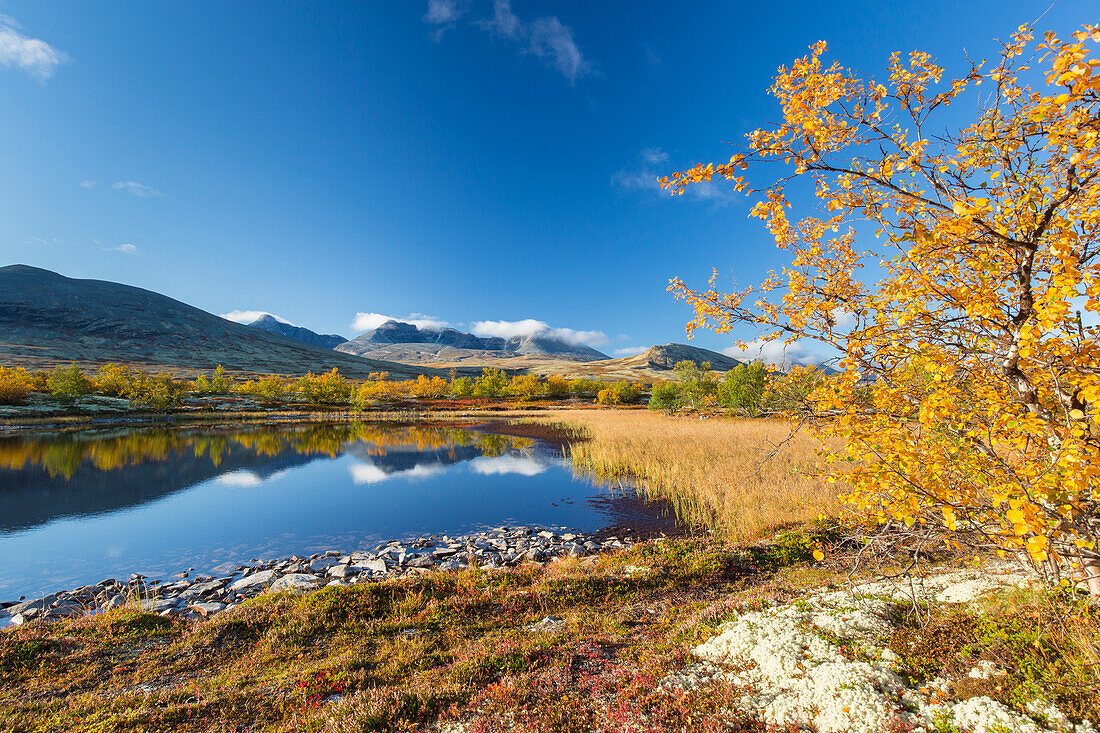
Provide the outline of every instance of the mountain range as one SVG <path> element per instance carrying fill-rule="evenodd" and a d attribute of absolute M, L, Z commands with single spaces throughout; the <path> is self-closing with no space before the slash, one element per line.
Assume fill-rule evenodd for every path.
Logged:
<path fill-rule="evenodd" d="M 391 320 L 335 347 L 338 351 L 363 356 L 406 363 L 445 362 L 458 362 L 470 360 L 498 359 L 534 355 L 581 362 L 596 361 L 610 359 L 607 355 L 592 348 L 544 336 L 529 336 L 508 338 L 494 337 L 480 337 L 451 328 L 435 329 L 422 329 L 412 324 Z"/>
<path fill-rule="evenodd" d="M 75 362 L 91 366 L 112 362 L 167 369 L 183 374 L 209 370 L 220 364 L 232 372 L 298 374 L 336 369 L 348 377 L 362 378 L 376 372 L 388 372 L 393 378 L 408 378 L 423 374 L 444 374 L 451 369 L 474 375 L 486 366 L 514 372 L 643 380 L 665 379 L 677 361 L 709 362 L 716 371 L 727 371 L 741 362 L 712 351 L 682 344 L 656 345 L 640 355 L 613 360 L 595 349 L 544 336 L 504 338 L 481 337 L 453 329 L 426 329 L 392 320 L 349 341 L 335 334 L 325 335 L 266 316 L 244 326 L 151 291 L 108 281 L 69 278 L 47 270 L 24 265 L 0 266 L 0 364 L 40 368 Z"/>

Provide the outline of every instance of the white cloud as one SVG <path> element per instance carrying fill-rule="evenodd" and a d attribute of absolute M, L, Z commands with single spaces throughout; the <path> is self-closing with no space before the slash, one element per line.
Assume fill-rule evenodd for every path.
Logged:
<path fill-rule="evenodd" d="M 166 195 L 156 189 L 138 182 L 137 181 L 118 181 L 111 187 L 115 190 L 124 191 L 133 195 L 144 198 L 155 197 L 163 197 Z"/>
<path fill-rule="evenodd" d="M 646 351 L 650 347 L 642 346 L 633 346 L 629 347 L 618 348 L 613 351 L 613 354 L 618 357 L 625 357 L 640 354 Z"/>
<path fill-rule="evenodd" d="M 94 180 L 83 180 L 79 185 L 84 188 L 90 189 L 98 185 L 98 181 Z"/>
<path fill-rule="evenodd" d="M 438 464 L 425 464 L 417 465 L 410 469 L 389 473 L 373 464 L 362 462 L 358 462 L 348 465 L 349 473 L 354 483 L 361 485 L 366 484 L 374 484 L 398 477 L 415 480 L 424 479 L 441 474 L 446 470 L 445 466 Z"/>
<path fill-rule="evenodd" d="M 671 172 L 668 168 L 669 154 L 658 147 L 644 148 L 640 153 L 638 162 L 631 166 L 619 170 L 610 177 L 612 185 L 625 190 L 658 192 L 663 196 L 670 196 L 669 191 L 661 189 L 658 180 Z M 696 200 L 709 202 L 721 207 L 728 206 L 740 196 L 731 186 L 723 185 L 724 179 L 717 182 L 702 182 L 688 186 L 684 194 Z"/>
<path fill-rule="evenodd" d="M 357 312 L 351 326 L 354 331 L 361 332 L 374 330 L 388 321 L 394 321 L 411 324 L 422 330 L 441 330 L 451 326 L 449 322 L 420 313 L 413 313 L 406 316 L 394 316 L 371 312 Z"/>
<path fill-rule="evenodd" d="M 386 480 L 388 476 L 383 470 L 372 464 L 362 463 L 354 463 L 349 465 L 348 470 L 353 482 L 358 485 L 379 483 Z"/>
<path fill-rule="evenodd" d="M 246 469 L 242 469 L 221 475 L 217 479 L 217 483 L 235 488 L 240 487 L 252 487 L 257 486 L 263 483 L 263 479 L 258 475 L 252 471 Z"/>
<path fill-rule="evenodd" d="M 24 34 L 20 25 L 10 16 L 0 15 L 0 65 L 22 69 L 41 82 L 48 80 L 54 73 L 59 65 L 68 60 L 67 54 L 54 48 L 42 40 L 31 38 Z"/>
<path fill-rule="evenodd" d="M 472 471 L 480 475 L 497 475 L 516 474 L 526 476 L 532 476 L 540 474 L 546 471 L 549 463 L 532 456 L 524 456 L 504 455 L 496 457 L 480 457 L 470 460 L 470 466 Z"/>
<path fill-rule="evenodd" d="M 494 0 L 494 14 L 492 19 L 478 23 L 482 28 L 500 37 L 520 44 L 521 53 L 534 55 L 551 67 L 556 69 L 572 82 L 581 77 L 595 72 L 592 64 L 585 59 L 574 39 L 572 29 L 564 24 L 555 16 L 548 16 L 525 22 L 512 12 L 509 0 Z"/>
<path fill-rule="evenodd" d="M 663 151 L 660 147 L 645 148 L 641 152 L 641 157 L 644 162 L 648 164 L 654 165 L 668 162 L 669 158 L 668 153 Z"/>
<path fill-rule="evenodd" d="M 506 339 L 516 337 L 537 337 L 555 340 L 569 344 L 597 347 L 609 344 L 610 340 L 603 331 L 585 331 L 566 328 L 552 328 L 547 323 L 533 319 L 526 319 L 517 321 L 479 321 L 471 324 L 470 332 L 481 337 L 498 337 Z"/>
<path fill-rule="evenodd" d="M 787 345 L 782 340 L 765 342 L 758 340 L 747 342 L 744 350 L 734 347 L 729 347 L 721 350 L 724 355 L 746 362 L 759 361 L 782 368 L 789 368 L 793 366 L 801 366 L 820 365 L 832 357 L 811 351 L 798 341 Z"/>
<path fill-rule="evenodd" d="M 469 0 L 429 0 L 427 10 L 422 20 L 429 25 L 437 26 L 433 34 L 433 38 L 438 41 L 446 30 L 454 27 L 458 19 L 468 12 L 470 5 Z"/>
<path fill-rule="evenodd" d="M 270 316 L 283 323 L 290 325 L 295 325 L 290 321 L 275 314 L 264 311 L 254 310 L 235 310 L 227 313 L 220 314 L 220 317 L 235 322 L 243 324 L 249 324 L 266 315 Z"/>
<path fill-rule="evenodd" d="M 128 243 L 124 243 L 113 247 L 104 248 L 104 251 L 112 252 L 116 252 L 129 255 L 135 255 L 139 254 L 138 249 L 135 245 Z"/>

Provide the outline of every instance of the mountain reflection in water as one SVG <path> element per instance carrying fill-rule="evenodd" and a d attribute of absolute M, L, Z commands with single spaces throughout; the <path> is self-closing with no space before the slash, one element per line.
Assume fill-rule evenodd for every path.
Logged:
<path fill-rule="evenodd" d="M 347 452 L 363 462 L 350 467 L 355 483 L 374 483 L 399 474 L 417 476 L 417 471 L 436 472 L 461 461 L 481 460 L 531 446 L 533 441 L 451 428 L 381 427 L 364 423 L 283 427 L 260 427 L 217 431 L 164 429 L 58 434 L 0 439 L 0 533 L 29 528 L 61 517 L 99 514 L 141 505 L 215 477 L 225 486 L 256 486 L 277 475 L 319 459 L 333 459 Z"/>
<path fill-rule="evenodd" d="M 136 572 L 159 578 L 192 567 L 204 573 L 250 560 L 338 549 L 345 551 L 370 548 L 382 540 L 433 534 L 460 534 L 502 524 L 560 526 L 591 532 L 610 525 L 666 524 L 674 520 L 666 505 L 641 503 L 631 493 L 609 491 L 573 474 L 556 451 L 534 441 L 454 428 L 381 426 L 377 424 L 329 424 L 85 432 L 0 438 L 0 555 L 8 560 L 0 574 L 0 600 L 48 592 Z"/>

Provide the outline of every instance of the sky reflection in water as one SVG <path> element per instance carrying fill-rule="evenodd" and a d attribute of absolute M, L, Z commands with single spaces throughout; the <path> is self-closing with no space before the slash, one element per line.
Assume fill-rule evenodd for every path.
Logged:
<path fill-rule="evenodd" d="M 193 567 L 203 573 L 249 560 L 336 550 L 372 549 L 379 540 L 431 534 L 460 534 L 489 526 L 531 524 L 593 530 L 638 519 L 638 503 L 573 476 L 557 453 L 528 441 L 453 429 L 387 428 L 348 425 L 205 431 L 136 431 L 96 435 L 0 439 L 0 600 L 13 600 L 138 572 L 160 578 Z M 664 513 L 664 507 L 650 504 L 645 513 Z"/>

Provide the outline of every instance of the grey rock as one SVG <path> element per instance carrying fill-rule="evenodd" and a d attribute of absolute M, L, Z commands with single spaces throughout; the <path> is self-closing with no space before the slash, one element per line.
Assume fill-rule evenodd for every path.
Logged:
<path fill-rule="evenodd" d="M 327 571 L 328 576 L 343 579 L 350 578 L 359 573 L 359 569 L 353 566 L 346 564 L 340 564 L 332 567 Z"/>
<path fill-rule="evenodd" d="M 551 616 L 547 616 L 538 622 L 529 625 L 525 628 L 531 632 L 554 633 L 563 630 L 567 626 L 564 620 Z"/>
<path fill-rule="evenodd" d="M 387 571 L 387 567 L 384 561 L 380 559 L 370 559 L 361 562 L 357 565 L 362 569 L 374 573 L 384 573 Z"/>
<path fill-rule="evenodd" d="M 222 581 L 212 580 L 207 582 L 195 583 L 179 594 L 184 598 L 192 598 L 199 597 L 216 592 L 222 588 L 224 584 Z"/>
<path fill-rule="evenodd" d="M 266 587 L 274 583 L 277 578 L 275 571 L 271 570 L 263 570 L 241 578 L 235 581 L 228 586 L 229 590 L 238 591 L 254 589 Z"/>
<path fill-rule="evenodd" d="M 227 604 L 216 602 L 201 602 L 188 605 L 188 609 L 206 618 L 225 609 Z"/>
<path fill-rule="evenodd" d="M 318 576 L 307 574 L 294 573 L 283 576 L 274 582 L 269 589 L 272 592 L 285 592 L 300 593 L 312 590 L 322 585 L 324 581 Z"/>

